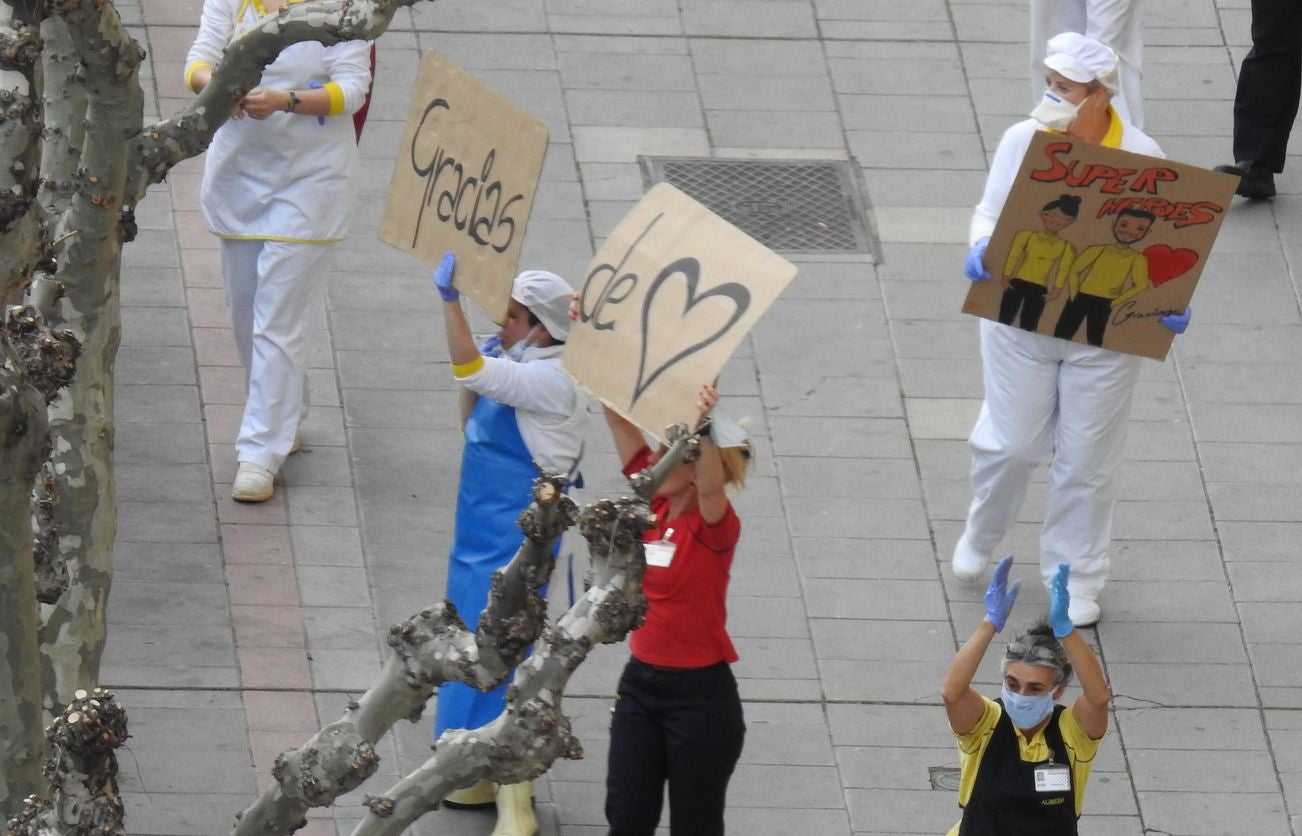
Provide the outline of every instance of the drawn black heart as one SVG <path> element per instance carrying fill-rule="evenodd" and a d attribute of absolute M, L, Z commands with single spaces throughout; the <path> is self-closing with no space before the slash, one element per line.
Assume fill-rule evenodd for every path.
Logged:
<path fill-rule="evenodd" d="M 745 286 L 735 282 L 724 282 L 697 296 L 700 273 L 700 263 L 693 257 L 683 257 L 669 264 L 662 270 L 649 287 L 642 306 L 641 352 L 639 360 L 638 375 L 630 407 L 635 404 L 656 379 L 675 364 L 715 342 L 728 332 L 747 310 L 750 303 L 750 293 Z M 675 354 L 648 376 L 646 372 L 647 349 L 650 343 L 650 312 L 653 300 L 659 289 L 674 276 L 682 276 L 687 286 L 687 302 L 683 310 L 684 317 L 697 305 L 712 297 L 724 296 L 734 303 L 735 309 L 730 319 L 713 333 Z"/>

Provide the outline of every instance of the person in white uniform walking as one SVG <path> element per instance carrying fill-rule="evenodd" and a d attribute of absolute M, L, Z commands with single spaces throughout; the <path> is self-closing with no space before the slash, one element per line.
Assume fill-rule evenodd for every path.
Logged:
<path fill-rule="evenodd" d="M 1062 563 L 1070 565 L 1070 617 L 1079 627 L 1097 622 L 1100 611 L 1097 598 L 1106 581 L 1118 468 L 1122 460 L 1132 395 L 1142 362 L 1140 357 L 1043 335 L 984 319 L 980 323 L 985 399 L 970 438 L 972 498 L 964 530 L 953 552 L 952 568 L 957 579 L 978 582 L 997 545 L 1013 525 L 1034 469 L 1052 455 L 1048 500 L 1040 541 L 1041 574 L 1047 587 Z M 981 259 L 1034 133 L 1049 127 L 1072 138 L 1154 156 L 1163 156 L 1156 142 L 1120 117 L 1110 103 L 1116 91 L 1117 55 L 1105 45 L 1077 33 L 1062 33 L 1048 40 L 1045 63 L 1050 86 L 1031 117 L 1008 128 L 998 145 L 983 195 L 970 224 L 970 251 L 964 273 L 973 281 L 991 278 Z M 1178 334 L 1188 322 L 1188 313 L 1163 317 L 1162 323 Z"/>
<path fill-rule="evenodd" d="M 217 131 L 207 152 L 200 203 L 207 227 L 218 236 L 223 279 L 237 347 L 246 372 L 247 399 L 235 449 L 239 464 L 231 494 L 236 501 L 261 502 L 273 496 L 275 476 L 287 455 L 297 449 L 299 424 L 305 413 L 308 321 L 327 290 L 323 269 L 334 244 L 346 236 L 352 177 L 358 159 L 352 113 L 363 105 L 370 81 L 370 41 L 349 41 L 330 46 L 308 41 L 286 47 Z M 266 16 L 297 0 L 205 0 L 198 33 L 186 58 L 185 83 L 197 93 L 208 84 L 227 44 Z"/>

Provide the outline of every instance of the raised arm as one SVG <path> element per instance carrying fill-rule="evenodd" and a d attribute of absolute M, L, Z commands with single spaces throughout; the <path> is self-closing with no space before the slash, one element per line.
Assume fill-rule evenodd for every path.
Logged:
<path fill-rule="evenodd" d="M 641 429 L 618 413 L 603 405 L 606 421 L 609 428 L 622 466 L 627 466 L 632 459 L 646 444 Z"/>
<path fill-rule="evenodd" d="M 1067 589 L 1069 565 L 1061 563 L 1050 590 L 1050 622 L 1055 634 L 1065 649 L 1081 685 L 1082 693 L 1073 703 L 1073 711 L 1082 730 L 1092 739 L 1101 739 L 1106 732 L 1108 724 L 1108 710 L 1112 694 L 1098 659 L 1070 620 L 1068 609 L 1070 597 Z"/>
<path fill-rule="evenodd" d="M 695 477 L 698 506 L 703 520 L 708 524 L 717 523 L 726 513 L 728 506 L 726 491 L 726 477 L 719 449 L 713 442 L 708 432 L 700 433 L 698 442 L 699 456 L 695 464 Z M 718 400 L 718 394 L 714 385 L 704 384 L 698 392 L 697 407 L 699 416 L 696 427 L 698 431 L 708 426 L 709 417 Z"/>
<path fill-rule="evenodd" d="M 1003 628 L 1020 589 L 1021 581 L 1007 582 L 1013 559 L 1012 555 L 1007 555 L 1001 560 L 993 574 L 984 597 L 987 615 L 956 654 L 950 665 L 942 684 L 941 691 L 951 729 L 961 735 L 972 731 L 980 720 L 984 711 L 985 704 L 981 696 L 970 684 L 995 635 Z"/>

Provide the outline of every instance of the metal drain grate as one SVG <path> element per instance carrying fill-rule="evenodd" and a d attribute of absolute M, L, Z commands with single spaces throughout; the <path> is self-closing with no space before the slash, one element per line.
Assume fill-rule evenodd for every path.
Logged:
<path fill-rule="evenodd" d="M 781 252 L 828 254 L 872 254 L 866 219 L 867 215 L 857 170 L 850 162 L 833 160 L 762 160 L 740 159 L 639 157 L 644 183 L 669 182 L 769 248 Z"/>

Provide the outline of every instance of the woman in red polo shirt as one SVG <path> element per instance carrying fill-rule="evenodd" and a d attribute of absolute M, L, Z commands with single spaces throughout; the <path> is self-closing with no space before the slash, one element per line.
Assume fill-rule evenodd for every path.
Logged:
<path fill-rule="evenodd" d="M 669 785 L 670 829 L 675 836 L 712 836 L 723 833 L 726 788 L 742 750 L 745 730 L 740 698 L 730 664 L 739 658 L 726 630 L 726 594 L 734 551 L 741 525 L 725 490 L 743 484 L 749 465 L 750 447 L 743 433 L 725 431 L 720 420 L 711 428 L 710 414 L 719 398 L 714 387 L 708 384 L 700 389 L 699 459 L 680 465 L 667 476 L 650 504 L 657 524 L 645 534 L 647 571 L 643 583 L 648 606 L 644 624 L 630 635 L 631 658 L 621 676 L 612 724 L 608 766 L 606 809 L 610 836 L 652 836 L 660 819 L 665 782 Z M 656 462 L 665 450 L 650 451 L 639 428 L 607 408 L 606 415 L 626 476 Z"/>

